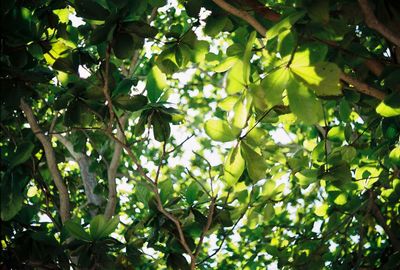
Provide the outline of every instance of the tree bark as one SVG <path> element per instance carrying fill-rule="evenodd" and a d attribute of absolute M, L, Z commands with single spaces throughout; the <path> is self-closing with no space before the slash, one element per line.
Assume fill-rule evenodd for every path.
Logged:
<path fill-rule="evenodd" d="M 31 107 L 22 99 L 20 101 L 20 107 L 24 113 L 27 120 L 33 132 L 38 139 L 41 143 L 43 147 L 45 154 L 46 160 L 49 170 L 59 194 L 60 208 L 60 214 L 62 222 L 63 223 L 69 219 L 70 219 L 70 204 L 68 191 L 67 187 L 64 182 L 60 172 L 58 168 L 56 160 L 55 153 L 50 140 L 43 132 L 39 126 L 33 112 Z"/>

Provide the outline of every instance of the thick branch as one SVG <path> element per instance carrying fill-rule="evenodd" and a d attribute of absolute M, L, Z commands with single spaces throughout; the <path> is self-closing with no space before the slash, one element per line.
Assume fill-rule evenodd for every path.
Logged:
<path fill-rule="evenodd" d="M 281 15 L 258 1 L 259 0 L 239 0 L 241 1 L 235 0 L 243 4 L 243 3 L 249 6 L 253 10 L 257 13 L 264 17 L 266 19 L 270 21 L 275 22 L 279 21 L 281 19 Z"/>
<path fill-rule="evenodd" d="M 342 72 L 340 75 L 340 79 L 344 81 L 350 85 L 354 86 L 355 90 L 359 92 L 376 98 L 380 100 L 384 99 L 386 95 L 382 92 L 376 88 L 372 87 L 367 84 L 356 79 Z"/>
<path fill-rule="evenodd" d="M 375 15 L 371 6 L 368 0 L 358 0 L 360 7 L 365 19 L 365 23 L 366 23 L 368 27 L 377 31 L 378 32 L 388 40 L 394 44 L 398 47 L 400 47 L 400 36 L 396 34 L 396 33 L 392 31 L 379 21 Z"/>
<path fill-rule="evenodd" d="M 236 8 L 223 0 L 213 0 L 213 2 L 226 11 L 242 19 L 251 25 L 261 36 L 265 37 L 267 30 L 267 29 L 248 13 L 245 11 Z"/>
<path fill-rule="evenodd" d="M 109 166 L 107 171 L 108 185 L 108 199 L 104 215 L 107 219 L 111 218 L 114 214 L 116 206 L 117 200 L 116 182 L 115 180 L 123 146 L 116 141 L 114 149 L 113 155 Z M 128 117 L 127 115 L 123 115 L 119 120 L 119 125 L 117 125 L 117 139 L 124 143 L 125 139 L 124 129 L 126 121 Z"/>
<path fill-rule="evenodd" d="M 88 157 L 83 153 L 75 151 L 72 143 L 65 137 L 60 134 L 53 135 L 60 141 L 69 152 L 73 158 L 78 164 L 79 166 L 83 184 L 88 203 L 98 206 L 101 206 L 102 198 L 96 194 L 94 194 L 94 189 L 97 184 L 96 178 L 95 174 L 89 171 L 89 165 L 90 163 Z"/>
<path fill-rule="evenodd" d="M 31 108 L 22 98 L 20 102 L 20 107 L 24 113 L 29 124 L 33 132 L 41 143 L 43 147 L 45 154 L 48 167 L 56 187 L 59 193 L 60 207 L 60 213 L 61 219 L 63 223 L 69 219 L 70 219 L 70 210 L 68 190 L 63 180 L 60 172 L 57 166 L 57 164 L 54 150 L 50 141 L 46 135 L 44 134 L 39 126 Z"/>

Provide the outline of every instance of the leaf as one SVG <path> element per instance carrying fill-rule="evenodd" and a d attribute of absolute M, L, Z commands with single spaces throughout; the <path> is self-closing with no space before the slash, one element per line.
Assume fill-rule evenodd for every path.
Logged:
<path fill-rule="evenodd" d="M 121 34 L 117 34 L 114 40 L 113 48 L 115 56 L 120 59 L 126 59 L 132 56 L 134 51 L 134 42 L 133 37 L 129 34 L 123 33 L 119 33 Z"/>
<path fill-rule="evenodd" d="M 166 74 L 162 73 L 161 71 L 157 66 L 153 66 L 153 67 L 147 76 L 147 80 L 146 84 L 147 94 L 150 101 L 154 103 L 160 97 L 162 92 L 167 86 Z"/>
<path fill-rule="evenodd" d="M 239 145 L 231 149 L 228 154 L 224 163 L 224 179 L 228 186 L 232 186 L 236 184 L 243 172 L 245 167 L 245 162 L 241 154 L 240 147 L 240 143 Z"/>
<path fill-rule="evenodd" d="M 123 23 L 121 27 L 127 32 L 129 33 L 133 33 L 143 38 L 153 38 L 158 34 L 158 30 L 147 23 L 140 21 L 133 21 L 131 22 Z"/>
<path fill-rule="evenodd" d="M 153 134 L 155 139 L 160 142 L 166 141 L 170 136 L 171 129 L 170 128 L 169 122 L 164 116 L 164 114 L 157 112 L 156 112 L 152 115 L 151 119 L 151 123 L 153 127 Z"/>
<path fill-rule="evenodd" d="M 94 239 L 100 239 L 101 237 L 101 233 L 105 227 L 107 221 L 103 215 L 98 215 L 94 217 L 93 218 L 90 223 L 90 234 L 93 240 Z"/>
<path fill-rule="evenodd" d="M 272 107 L 282 102 L 282 94 L 285 89 L 289 79 L 289 73 L 286 68 L 282 68 L 268 74 L 261 82 L 261 86 L 264 92 L 264 100 L 266 104 L 270 107 Z"/>
<path fill-rule="evenodd" d="M 22 190 L 15 178 L 15 176 L 11 173 L 5 173 L 1 178 L 0 200 L 1 204 L 0 203 L 1 214 L 0 216 L 2 221 L 8 221 L 12 219 L 19 213 L 22 208 L 24 199 L 24 194 L 21 192 Z"/>
<path fill-rule="evenodd" d="M 90 235 L 86 232 L 80 224 L 78 224 L 71 220 L 67 220 L 64 224 L 64 226 L 69 233 L 74 237 L 77 239 L 85 241 L 91 241 L 92 239 Z"/>
<path fill-rule="evenodd" d="M 320 101 L 316 99 L 315 95 L 300 82 L 297 82 L 292 76 L 287 85 L 287 90 L 290 108 L 292 112 L 296 115 L 298 119 L 303 121 L 306 124 L 314 124 L 318 122 L 322 118 L 323 114 L 322 109 L 322 105 Z"/>
<path fill-rule="evenodd" d="M 250 35 L 244 52 L 243 61 L 243 81 L 246 85 L 249 83 L 250 73 L 250 62 L 252 53 L 252 49 L 256 36 L 256 31 L 253 31 Z"/>
<path fill-rule="evenodd" d="M 117 97 L 112 101 L 116 104 L 115 105 L 129 111 L 137 111 L 142 109 L 148 102 L 148 101 L 146 97 L 142 95 L 136 95 L 132 96 L 128 95 L 121 95 Z"/>
<path fill-rule="evenodd" d="M 184 256 L 180 254 L 176 253 L 170 253 L 168 256 L 166 261 L 167 263 L 168 268 L 175 270 L 190 270 L 190 267 Z"/>
<path fill-rule="evenodd" d="M 239 129 L 243 129 L 246 125 L 251 103 L 251 102 L 247 101 L 249 100 L 243 96 L 235 103 L 235 104 L 233 108 L 233 114 L 232 123 L 231 121 L 232 126 Z"/>
<path fill-rule="evenodd" d="M 328 131 L 327 138 L 332 141 L 337 142 L 341 142 L 345 140 L 344 127 L 342 126 L 334 126 Z"/>
<path fill-rule="evenodd" d="M 384 101 L 383 101 L 377 106 L 376 111 L 379 114 L 385 117 L 392 117 L 400 115 L 400 91 L 398 91 L 386 97 Z"/>
<path fill-rule="evenodd" d="M 235 63 L 229 71 L 227 76 L 226 87 L 226 92 L 230 95 L 240 92 L 244 89 L 246 84 L 244 80 L 243 79 L 244 75 L 243 77 L 244 66 L 243 61 L 239 60 L 235 62 Z"/>
<path fill-rule="evenodd" d="M 266 165 L 264 157 L 259 153 L 254 150 L 248 145 L 246 143 L 242 143 L 240 146 L 241 152 L 246 163 L 246 167 L 248 172 L 251 179 L 256 182 L 266 177 Z"/>
<path fill-rule="evenodd" d="M 222 32 L 228 22 L 228 17 L 224 16 L 209 16 L 206 20 L 206 24 L 204 28 L 204 33 L 209 36 L 213 37 Z"/>
<path fill-rule="evenodd" d="M 336 96 L 342 94 L 341 90 L 340 77 L 340 69 L 336 64 L 327 62 L 319 62 L 313 66 L 309 66 L 291 65 L 290 70 L 295 74 L 300 77 L 305 84 L 313 90 L 319 96 Z"/>
<path fill-rule="evenodd" d="M 313 0 L 315 1 L 311 1 L 311 2 L 307 8 L 308 15 L 309 15 L 311 19 L 315 21 L 323 24 L 327 24 L 329 21 L 330 14 L 329 13 L 329 0 Z"/>
<path fill-rule="evenodd" d="M 134 85 L 134 81 L 130 79 L 123 79 L 123 80 L 119 82 L 115 90 L 112 91 L 112 97 L 115 97 L 121 94 L 129 94 L 130 91 L 132 86 Z"/>
<path fill-rule="evenodd" d="M 283 18 L 266 32 L 266 38 L 269 40 L 273 38 L 278 35 L 282 31 L 287 29 L 291 29 L 294 24 L 305 15 L 305 11 L 296 11 Z"/>
<path fill-rule="evenodd" d="M 234 105 L 236 104 L 239 99 L 239 97 L 237 96 L 229 96 L 219 102 L 218 105 L 219 108 L 225 111 L 229 111 L 233 110 Z"/>
<path fill-rule="evenodd" d="M 400 147 L 398 146 L 391 150 L 390 155 L 389 153 L 389 158 L 392 163 L 393 164 L 397 166 L 400 166 Z"/>
<path fill-rule="evenodd" d="M 338 183 L 339 185 L 344 183 L 347 182 L 351 181 L 352 176 L 349 164 L 345 161 L 341 161 L 329 169 L 324 175 L 325 178 L 330 181 Z"/>
<path fill-rule="evenodd" d="M 303 187 L 307 187 L 318 180 L 318 170 L 312 169 L 305 169 L 298 172 L 295 175 L 298 180 L 299 180 L 299 184 Z"/>
<path fill-rule="evenodd" d="M 191 206 L 198 198 L 197 196 L 200 189 L 198 184 L 194 182 L 192 182 L 188 187 L 186 190 L 185 195 L 186 200 Z"/>
<path fill-rule="evenodd" d="M 210 119 L 212 120 L 207 120 L 205 124 L 205 131 L 210 138 L 216 141 L 227 142 L 232 141 L 236 139 L 236 137 L 234 133 L 226 121 L 214 119 Z"/>
<path fill-rule="evenodd" d="M 16 151 L 16 152 L 11 155 L 10 162 L 10 169 L 11 169 L 18 165 L 23 163 L 28 160 L 31 156 L 35 146 L 32 142 L 23 142 L 19 144 L 18 145 Z"/>
<path fill-rule="evenodd" d="M 230 57 L 226 58 L 220 63 L 215 67 L 213 69 L 214 71 L 219 73 L 224 72 L 230 69 L 236 63 L 238 59 L 235 57 Z"/>
<path fill-rule="evenodd" d="M 321 217 L 325 217 L 326 214 L 329 207 L 327 204 L 323 204 L 319 206 L 315 209 L 314 213 L 318 216 Z"/>
<path fill-rule="evenodd" d="M 102 6 L 98 3 L 94 1 L 90 0 L 76 0 L 75 3 L 75 10 L 78 16 L 86 19 L 95 20 L 105 20 L 109 15 L 109 11 Z"/>
<path fill-rule="evenodd" d="M 115 231 L 116 227 L 117 228 L 120 221 L 118 216 L 114 216 L 113 218 L 107 221 L 106 222 L 104 226 L 100 232 L 100 238 L 104 238 L 108 236 Z"/>

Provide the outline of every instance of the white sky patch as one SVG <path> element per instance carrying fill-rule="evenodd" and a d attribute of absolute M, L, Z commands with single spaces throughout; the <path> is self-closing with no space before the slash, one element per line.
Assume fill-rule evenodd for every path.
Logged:
<path fill-rule="evenodd" d="M 290 143 L 296 138 L 294 134 L 286 132 L 283 127 L 280 127 L 275 130 L 268 131 L 274 141 L 278 143 L 284 144 L 288 144 Z"/>
<path fill-rule="evenodd" d="M 79 74 L 80 78 L 86 79 L 87 78 L 91 76 L 89 75 L 91 75 L 89 71 L 82 66 L 80 65 L 78 69 Z"/>
<path fill-rule="evenodd" d="M 73 27 L 78 27 L 84 24 L 85 24 L 85 23 L 82 18 L 78 17 L 77 17 L 75 13 L 71 13 L 73 14 L 69 14 L 69 19 L 71 22 Z"/>

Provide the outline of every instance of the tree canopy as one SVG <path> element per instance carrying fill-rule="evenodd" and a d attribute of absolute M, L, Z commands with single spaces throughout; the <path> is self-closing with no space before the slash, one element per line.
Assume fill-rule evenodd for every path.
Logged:
<path fill-rule="evenodd" d="M 69 0 L 10 0 L 1 2 L 0 44 L 1 118 L 1 239 L 0 266 L 5 269 L 400 269 L 400 3 L 396 1 L 340 0 L 233 0 Z"/>

